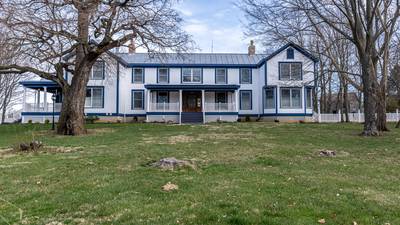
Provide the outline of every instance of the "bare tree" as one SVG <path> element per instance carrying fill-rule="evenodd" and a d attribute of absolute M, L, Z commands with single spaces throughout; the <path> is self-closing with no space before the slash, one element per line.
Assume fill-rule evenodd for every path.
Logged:
<path fill-rule="evenodd" d="M 0 22 L 7 27 L 12 36 L 10 41 L 22 47 L 20 56 L 26 61 L 10 65 L 0 66 L 1 73 L 22 73 L 31 72 L 43 78 L 56 82 L 61 88 L 64 96 L 57 130 L 58 134 L 73 135 L 79 135 L 85 133 L 84 122 L 84 104 L 87 84 L 92 66 L 100 57 L 112 49 L 123 45 L 134 39 L 137 47 L 142 47 L 153 53 L 170 51 L 181 52 L 186 51 L 190 46 L 190 37 L 181 28 L 181 19 L 179 15 L 173 8 L 174 0 L 110 0 L 106 1 L 94 0 L 3 0 L 0 4 Z M 65 70 L 73 75 L 71 83 L 64 79 L 63 74 Z M 65 61 L 66 56 L 72 56 L 69 61 Z"/>
<path fill-rule="evenodd" d="M 271 24 L 268 17 L 273 9 L 276 15 L 281 19 L 274 26 L 270 26 L 273 30 L 279 28 L 284 23 L 293 32 L 319 33 L 319 37 L 324 35 L 327 27 L 331 30 L 340 35 L 340 37 L 353 43 L 357 51 L 362 84 L 357 88 L 362 88 L 364 95 L 364 105 L 365 121 L 363 134 L 367 136 L 374 136 L 379 134 L 378 129 L 382 127 L 377 125 L 377 120 L 375 114 L 377 112 L 377 105 L 380 99 L 377 94 L 380 87 L 378 79 L 378 62 L 381 57 L 385 58 L 385 53 L 387 45 L 391 41 L 400 13 L 400 7 L 399 0 L 376 0 L 366 1 L 344 0 L 281 0 L 275 1 L 270 4 L 257 0 L 245 0 L 245 5 L 252 10 L 247 10 L 246 14 L 253 18 L 258 18 L 249 24 L 255 24 L 254 21 L 266 24 Z M 337 40 L 332 41 L 330 36 L 326 38 L 326 43 L 330 44 Z M 385 78 L 383 77 L 380 83 L 385 84 Z M 350 78 L 345 80 L 352 82 Z M 357 86 L 355 82 L 351 84 Z M 379 104 L 378 108 L 383 108 Z M 299 20 L 304 22 L 298 23 Z M 301 25 L 296 27 L 295 24 Z M 261 12 L 264 8 L 265 12 Z"/>
<path fill-rule="evenodd" d="M 6 116 L 6 112 L 11 109 L 16 101 L 18 101 L 21 94 L 21 90 L 18 90 L 19 82 L 27 76 L 19 74 L 0 74 L 0 123 L 4 123 Z M 12 63 L 14 59 L 18 53 L 18 49 L 8 44 L 8 35 L 4 31 L 0 30 L 0 65 L 8 64 Z"/>

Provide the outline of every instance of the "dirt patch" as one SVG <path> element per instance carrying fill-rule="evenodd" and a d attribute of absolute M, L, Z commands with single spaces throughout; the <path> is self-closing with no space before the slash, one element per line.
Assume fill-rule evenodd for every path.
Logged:
<path fill-rule="evenodd" d="M 400 200 L 400 195 L 392 192 L 384 192 L 376 190 L 371 189 L 367 189 L 361 192 L 365 197 L 368 200 L 374 201 L 381 205 L 397 205 Z"/>
<path fill-rule="evenodd" d="M 0 159 L 3 158 L 8 158 L 20 155 L 36 154 L 55 153 L 69 153 L 73 152 L 82 151 L 83 149 L 83 147 L 75 147 L 55 146 L 44 146 L 46 147 L 42 147 L 40 150 L 32 152 L 26 151 L 20 151 L 12 148 L 0 149 Z"/>
<path fill-rule="evenodd" d="M 172 136 L 168 138 L 168 143 L 170 144 L 187 143 L 195 141 L 195 138 L 191 136 L 185 135 L 179 135 L 175 136 Z"/>

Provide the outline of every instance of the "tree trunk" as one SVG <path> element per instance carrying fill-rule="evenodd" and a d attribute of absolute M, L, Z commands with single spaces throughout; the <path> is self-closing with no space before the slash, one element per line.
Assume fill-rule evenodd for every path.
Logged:
<path fill-rule="evenodd" d="M 379 134 L 376 123 L 376 115 L 375 117 L 377 103 L 375 97 L 376 83 L 375 72 L 374 68 L 375 65 L 370 58 L 368 54 L 362 58 L 362 78 L 363 82 L 364 102 L 364 112 L 365 118 L 364 129 L 361 135 L 368 136 L 378 136 Z"/>
<path fill-rule="evenodd" d="M 378 96 L 379 96 L 379 101 L 377 104 L 377 129 L 382 132 L 385 131 L 389 131 L 386 121 L 387 121 L 386 114 L 386 101 L 387 103 L 386 96 L 386 92 L 387 91 L 383 90 L 378 91 L 380 92 Z"/>
<path fill-rule="evenodd" d="M 4 124 L 6 115 L 6 98 L 4 98 L 4 101 L 2 109 L 1 118 L 1 124 Z"/>
<path fill-rule="evenodd" d="M 346 81 L 344 79 L 343 90 L 343 103 L 344 105 L 343 109 L 344 107 L 345 121 L 346 123 L 350 122 L 349 114 L 349 110 L 350 106 L 349 106 L 348 89 L 348 85 Z"/>
<path fill-rule="evenodd" d="M 85 118 L 84 113 L 86 93 L 86 87 L 88 80 L 89 74 L 91 70 L 92 64 L 90 64 L 82 67 L 80 74 L 75 74 L 72 79 L 71 85 L 69 88 L 65 88 L 63 95 L 65 96 L 63 99 L 62 107 L 57 128 L 57 133 L 61 135 L 79 135 L 86 134 L 85 123 Z"/>

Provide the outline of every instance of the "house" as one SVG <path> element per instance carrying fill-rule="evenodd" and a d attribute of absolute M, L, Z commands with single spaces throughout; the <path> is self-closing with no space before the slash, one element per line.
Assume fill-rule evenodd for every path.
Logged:
<path fill-rule="evenodd" d="M 302 48 L 292 43 L 287 44 L 270 55 L 255 54 L 255 47 L 252 41 L 247 54 L 194 53 L 190 54 L 177 54 L 169 53 L 154 55 L 146 53 L 112 53 L 113 57 L 107 57 L 95 63 L 87 88 L 85 115 L 97 115 L 102 121 L 133 120 L 144 120 L 148 122 L 162 122 L 169 121 L 177 123 L 224 121 L 235 121 L 242 119 L 289 120 L 290 121 L 311 120 L 313 112 L 312 93 L 314 86 L 315 67 L 317 60 L 314 56 Z M 22 121 L 42 122 L 47 119 L 51 120 L 52 111 L 55 110 L 57 119 L 60 110 L 62 98 L 60 88 L 52 81 L 22 81 L 25 92 L 35 92 L 34 103 L 26 103 L 27 94 L 24 94 L 24 105 L 22 115 Z M 49 94 L 57 94 L 54 105 L 49 98 Z M 65 73 L 66 78 L 71 81 L 71 74 Z"/>
<path fill-rule="evenodd" d="M 21 118 L 21 110 L 18 110 L 12 109 L 7 111 L 6 110 L 4 121 L 4 123 L 14 123 L 20 120 Z M 1 114 L 0 117 L 0 124 L 2 124 L 1 119 Z"/>

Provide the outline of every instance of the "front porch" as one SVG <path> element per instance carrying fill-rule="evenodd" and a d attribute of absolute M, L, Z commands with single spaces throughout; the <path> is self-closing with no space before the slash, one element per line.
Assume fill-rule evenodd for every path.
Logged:
<path fill-rule="evenodd" d="M 147 85 L 146 96 L 147 96 L 146 121 L 151 122 L 164 122 L 187 123 L 202 123 L 220 121 L 227 121 L 232 122 L 237 121 L 238 115 L 238 85 L 173 85 L 179 87 L 174 87 L 170 85 Z"/>

